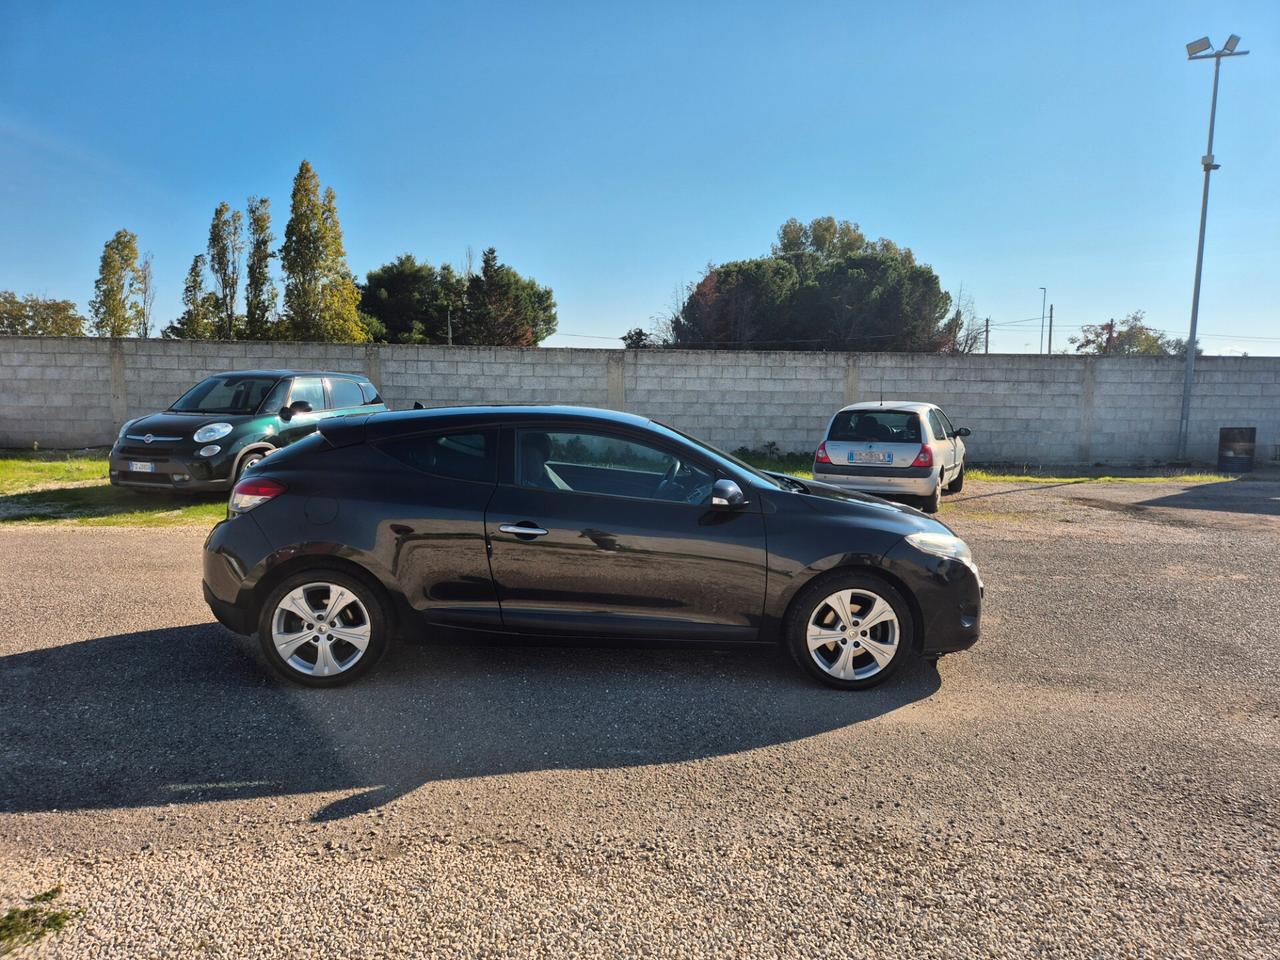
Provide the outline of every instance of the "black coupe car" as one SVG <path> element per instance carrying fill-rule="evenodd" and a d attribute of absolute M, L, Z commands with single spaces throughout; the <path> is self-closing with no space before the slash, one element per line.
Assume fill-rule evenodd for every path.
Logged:
<path fill-rule="evenodd" d="M 664 425 L 636 415 L 571 407 L 493 406 L 382 413 L 322 421 L 319 430 L 250 469 L 232 491 L 228 517 L 209 534 L 204 551 L 204 594 L 216 617 L 234 632 L 258 635 L 264 656 L 280 674 L 303 684 L 326 687 L 350 681 L 373 667 L 393 638 L 436 626 L 531 636 L 785 643 L 808 674 L 838 688 L 864 688 L 888 678 L 912 654 L 933 658 L 969 647 L 978 639 L 982 583 L 967 546 L 943 524 L 918 512 L 823 484 L 764 472 Z"/>

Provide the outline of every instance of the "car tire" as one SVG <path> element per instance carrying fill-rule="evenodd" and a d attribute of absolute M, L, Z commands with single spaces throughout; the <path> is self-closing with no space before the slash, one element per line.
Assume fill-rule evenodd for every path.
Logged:
<path fill-rule="evenodd" d="M 956 477 L 948 484 L 947 489 L 948 493 L 957 493 L 963 490 L 965 479 L 965 467 L 962 465 Z"/>
<path fill-rule="evenodd" d="M 237 464 L 232 482 L 233 487 L 241 479 L 246 471 L 252 466 L 262 461 L 266 455 L 266 451 L 253 451 L 242 457 Z"/>
<path fill-rule="evenodd" d="M 899 591 L 879 576 L 855 570 L 843 570 L 821 576 L 801 590 L 789 608 L 783 627 L 785 641 L 793 657 L 807 674 L 826 685 L 845 690 L 866 689 L 888 680 L 911 655 L 914 627 L 910 606 Z M 810 636 L 831 630 L 830 642 L 810 647 Z M 870 635 L 862 629 L 863 618 L 878 618 L 870 627 Z"/>
<path fill-rule="evenodd" d="M 941 478 L 940 476 L 938 482 L 932 494 L 922 499 L 921 508 L 925 513 L 931 514 L 936 513 L 940 510 L 942 499 L 942 491 L 943 487 Z"/>
<path fill-rule="evenodd" d="M 390 622 L 381 593 L 363 580 L 343 571 L 325 568 L 310 568 L 289 576 L 271 590 L 262 606 L 257 627 L 260 653 L 276 673 L 292 682 L 311 687 L 333 687 L 352 682 L 372 669 L 388 648 Z M 336 601 L 339 605 L 335 611 L 327 609 Z"/>

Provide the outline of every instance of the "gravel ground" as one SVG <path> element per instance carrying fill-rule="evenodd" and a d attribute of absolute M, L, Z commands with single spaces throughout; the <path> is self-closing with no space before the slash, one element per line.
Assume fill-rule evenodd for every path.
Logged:
<path fill-rule="evenodd" d="M 66 930 L 28 951 L 44 957 L 314 956 L 1274 957 L 1280 937 L 1280 671 L 1279 482 L 1208 485 L 970 485 L 942 514 L 974 547 L 989 589 L 981 644 L 860 696 L 811 686 L 779 652 L 531 648 L 451 643 L 403 647 L 357 687 L 327 692 L 287 688 L 265 677 L 211 620 L 199 597 L 199 530 L 0 528 L 0 882 L 0 909 L 61 882 L 64 902 L 83 911 Z"/>

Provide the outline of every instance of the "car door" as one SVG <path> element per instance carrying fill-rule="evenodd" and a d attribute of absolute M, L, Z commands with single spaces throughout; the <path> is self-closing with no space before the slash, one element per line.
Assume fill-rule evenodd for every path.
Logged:
<path fill-rule="evenodd" d="M 511 427 L 504 431 L 502 472 L 485 518 L 491 567 L 505 627 L 533 634 L 701 639 L 757 639 L 764 598 L 766 559 L 764 521 L 758 500 L 736 511 L 711 510 L 708 499 L 717 472 L 690 452 L 645 434 L 570 423 Z"/>
<path fill-rule="evenodd" d="M 324 381 L 319 377 L 295 377 L 288 399 L 289 406 L 302 400 L 311 406 L 310 412 L 297 412 L 287 421 L 281 421 L 280 436 L 285 444 L 291 443 L 313 432 L 324 413 L 326 406 L 326 399 Z"/>
<path fill-rule="evenodd" d="M 944 480 L 953 477 L 957 470 L 956 441 L 952 435 L 953 431 L 947 430 L 942 421 L 939 408 L 929 408 L 927 417 L 935 448 L 941 455 L 943 467 L 942 476 Z"/>
<path fill-rule="evenodd" d="M 962 469 L 965 461 L 966 447 L 963 439 L 944 411 L 939 408 L 938 412 L 947 433 L 953 440 L 955 452 L 955 461 L 957 468 Z"/>
<path fill-rule="evenodd" d="M 488 543 L 485 533 L 485 511 L 497 481 L 497 427 L 461 426 L 375 442 L 373 448 L 410 469 L 388 469 L 377 474 L 377 496 L 369 501 L 384 513 L 377 519 L 379 541 L 390 541 L 390 549 L 381 547 L 403 596 L 427 624 L 499 630 L 502 624 L 488 560 Z"/>

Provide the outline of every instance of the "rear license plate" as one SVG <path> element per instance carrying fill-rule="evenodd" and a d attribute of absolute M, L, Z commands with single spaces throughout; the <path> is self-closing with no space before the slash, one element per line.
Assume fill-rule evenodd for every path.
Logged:
<path fill-rule="evenodd" d="M 149 473 L 155 471 L 155 464 L 150 462 L 134 461 L 129 461 L 129 468 L 131 472 L 145 472 Z"/>
<path fill-rule="evenodd" d="M 891 464 L 893 460 L 893 454 L 890 452 L 874 451 L 852 451 L 849 458 L 850 462 L 863 463 Z"/>

